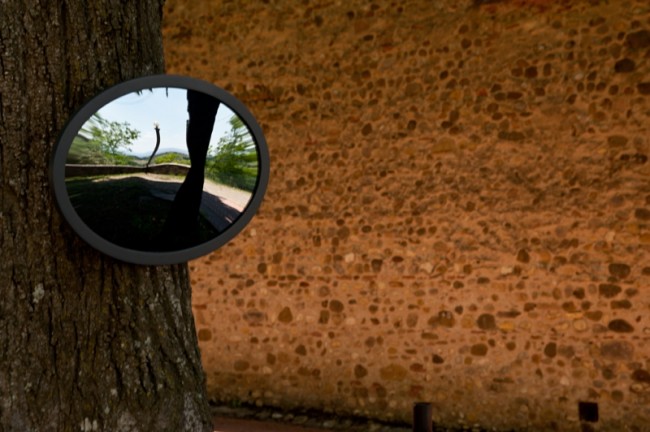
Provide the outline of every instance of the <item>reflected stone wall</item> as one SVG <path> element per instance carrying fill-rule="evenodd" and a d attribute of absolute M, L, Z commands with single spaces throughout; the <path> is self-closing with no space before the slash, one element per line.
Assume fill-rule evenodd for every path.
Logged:
<path fill-rule="evenodd" d="M 409 420 L 413 401 L 433 401 L 435 420 L 443 424 L 539 430 L 579 430 L 581 422 L 601 431 L 645 430 L 650 422 L 650 5 L 644 0 L 598 1 L 294 1 L 230 2 L 167 0 L 164 31 L 167 72 L 194 76 L 228 89 L 249 107 L 266 132 L 272 163 L 269 190 L 257 216 L 241 234 L 218 252 L 191 263 L 194 310 L 209 392 L 213 398 L 284 407 L 311 407 L 384 419 Z"/>

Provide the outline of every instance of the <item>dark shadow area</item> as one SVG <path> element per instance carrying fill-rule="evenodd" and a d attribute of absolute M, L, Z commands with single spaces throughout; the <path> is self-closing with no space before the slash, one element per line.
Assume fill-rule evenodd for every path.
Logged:
<path fill-rule="evenodd" d="M 159 252 L 193 247 L 213 239 L 231 225 L 239 216 L 241 212 L 227 205 L 218 197 L 206 192 L 202 192 L 200 209 L 193 232 L 166 232 L 166 236 L 161 236 L 164 227 L 172 208 L 172 204 L 181 186 L 180 182 L 157 181 L 134 176 L 115 179 L 72 178 L 66 181 L 67 189 L 72 205 L 79 216 L 89 228 L 109 242 L 132 250 Z"/>

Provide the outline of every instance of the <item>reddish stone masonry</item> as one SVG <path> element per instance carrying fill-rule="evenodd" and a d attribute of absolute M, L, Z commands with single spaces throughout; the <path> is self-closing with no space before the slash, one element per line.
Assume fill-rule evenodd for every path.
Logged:
<path fill-rule="evenodd" d="M 303 1 L 232 2 L 167 0 L 165 8 L 165 53 L 168 72 L 192 75 L 228 89 L 247 105 L 264 128 L 271 155 L 271 179 L 265 202 L 248 228 L 224 248 L 191 264 L 195 316 L 209 392 L 214 399 L 288 408 L 305 407 L 388 420 L 409 421 L 413 401 L 432 401 L 435 421 L 440 425 L 533 430 L 644 430 L 650 422 L 650 326 L 648 313 L 650 276 L 650 142 L 650 11 L 646 1 L 453 1 L 347 2 Z"/>

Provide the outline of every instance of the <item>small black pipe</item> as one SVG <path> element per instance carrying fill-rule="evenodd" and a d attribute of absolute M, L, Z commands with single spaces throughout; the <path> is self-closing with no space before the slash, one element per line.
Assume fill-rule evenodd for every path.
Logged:
<path fill-rule="evenodd" d="M 427 402 L 416 402 L 413 406 L 413 432 L 432 432 L 432 404 Z"/>

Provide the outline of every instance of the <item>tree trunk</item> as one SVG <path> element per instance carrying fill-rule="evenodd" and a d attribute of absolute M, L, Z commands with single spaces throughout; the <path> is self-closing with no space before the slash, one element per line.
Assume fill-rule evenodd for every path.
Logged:
<path fill-rule="evenodd" d="M 187 265 L 148 267 L 125 264 L 102 255 L 80 240 L 56 210 L 48 178 L 48 162 L 57 138 L 68 118 L 82 103 L 109 86 L 127 79 L 165 71 L 160 30 L 163 0 L 141 0 L 129 2 L 72 0 L 60 1 L 13 0 L 0 2 L 0 431 L 212 431 L 192 313 Z"/>

